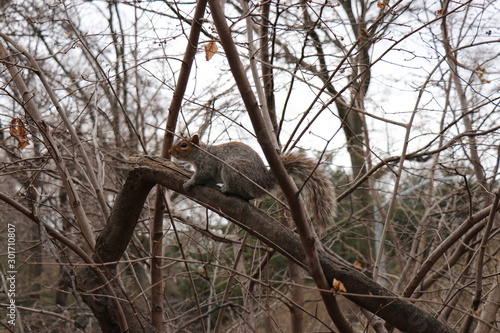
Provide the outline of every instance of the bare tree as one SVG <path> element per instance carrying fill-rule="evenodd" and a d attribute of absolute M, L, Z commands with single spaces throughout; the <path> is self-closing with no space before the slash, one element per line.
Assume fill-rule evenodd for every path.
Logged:
<path fill-rule="evenodd" d="M 1 2 L 2 28 L 0 35 L 0 122 L 0 196 L 2 213 L 0 262 L 2 290 L 0 305 L 7 310 L 5 330 L 18 330 L 132 332 L 315 332 L 499 332 L 499 187 L 496 177 L 499 166 L 498 60 L 500 37 L 495 18 L 500 11 L 495 1 L 475 2 L 380 1 L 296 2 L 264 1 L 132 2 L 48 1 Z M 281 187 L 281 195 L 251 202 L 222 194 L 217 187 L 182 188 L 190 172 L 170 161 L 168 151 L 178 131 L 200 134 L 205 142 L 244 141 L 262 154 Z M 299 149 L 328 172 L 336 187 L 339 214 L 319 237 L 312 228 L 297 186 L 284 169 L 278 154 Z"/>

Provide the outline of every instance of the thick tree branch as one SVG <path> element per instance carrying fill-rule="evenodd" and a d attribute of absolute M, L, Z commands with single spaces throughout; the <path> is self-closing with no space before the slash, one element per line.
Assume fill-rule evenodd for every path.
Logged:
<path fill-rule="evenodd" d="M 157 332 L 150 322 L 144 318 L 130 300 L 125 301 L 128 296 L 116 280 L 119 275 L 116 271 L 117 262 L 121 257 L 129 244 L 147 196 L 154 184 L 142 181 L 140 171 L 132 171 L 117 197 L 106 226 L 97 239 L 93 260 L 97 263 L 113 263 L 102 267 L 82 267 L 76 270 L 75 275 L 78 289 L 82 292 L 82 298 L 93 312 L 99 323 L 103 332 L 123 332 L 123 325 L 119 325 L 115 311 L 111 304 L 120 300 L 129 332 Z M 106 274 L 105 283 L 95 275 Z M 113 288 L 110 294 L 109 287 Z"/>
<path fill-rule="evenodd" d="M 262 241 L 301 266 L 307 270 L 307 258 L 298 235 L 273 219 L 264 212 L 239 198 L 224 195 L 215 188 L 207 187 L 195 187 L 193 191 L 187 192 L 182 186 L 190 174 L 171 162 L 147 157 L 138 158 L 138 168 L 130 176 L 140 176 L 143 182 L 151 183 L 158 183 L 172 190 L 187 196 L 222 216 L 232 221 L 255 237 Z M 348 292 L 345 296 L 359 305 L 380 317 L 399 329 L 406 332 L 432 333 L 443 332 L 455 332 L 455 331 L 429 314 L 408 301 L 398 298 L 394 293 L 378 284 L 353 268 L 339 263 L 335 258 L 320 249 L 318 256 L 327 281 L 331 281 L 335 278 L 344 284 Z"/>

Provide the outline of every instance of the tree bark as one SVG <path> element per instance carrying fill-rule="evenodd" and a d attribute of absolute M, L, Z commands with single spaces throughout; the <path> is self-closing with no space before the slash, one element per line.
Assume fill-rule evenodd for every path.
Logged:
<path fill-rule="evenodd" d="M 298 235 L 270 217 L 263 211 L 236 197 L 223 195 L 217 188 L 198 186 L 188 193 L 182 186 L 191 173 L 162 158 L 141 157 L 137 159 L 138 165 L 135 170 L 131 171 L 125 184 L 117 198 L 106 227 L 98 238 L 95 252 L 93 256 L 96 262 L 110 263 L 102 268 L 110 279 L 116 276 L 116 263 L 127 248 L 148 193 L 155 184 L 160 184 L 174 191 L 190 197 L 199 203 L 233 222 L 302 267 L 307 270 L 306 257 Z M 331 284 L 334 278 L 342 282 L 348 292 L 342 295 L 380 317 L 401 331 L 412 333 L 446 333 L 455 331 L 428 313 L 409 302 L 401 299 L 389 290 L 381 286 L 354 268 L 341 264 L 331 255 L 322 250 L 318 254 L 326 279 Z M 76 272 L 79 291 L 92 293 L 82 297 L 92 310 L 99 321 L 104 332 L 118 332 L 113 308 L 101 283 L 90 268 L 85 267 Z M 129 326 L 129 332 L 156 331 L 140 312 L 132 303 L 123 301 L 127 297 L 119 285 L 115 283 L 116 294 L 120 296 Z"/>
<path fill-rule="evenodd" d="M 189 175 L 189 173 L 170 162 L 144 157 L 138 161 L 141 178 L 148 183 L 159 182 L 164 186 L 182 194 L 189 196 L 199 203 L 235 223 L 255 237 L 272 247 L 307 270 L 306 257 L 298 235 L 270 217 L 264 212 L 237 197 L 226 196 L 216 189 L 209 187 L 195 187 L 192 191 L 186 192 L 182 186 Z M 348 291 L 344 296 L 385 320 L 402 331 L 424 333 L 451 332 L 455 331 L 426 312 L 409 302 L 398 298 L 394 293 L 378 284 L 352 267 L 346 266 L 340 263 L 332 256 L 324 251 L 319 251 L 318 255 L 327 280 L 331 284 L 334 278 L 342 282 Z"/>
<path fill-rule="evenodd" d="M 134 170 L 129 175 L 116 200 L 105 228 L 97 239 L 93 258 L 96 263 L 110 263 L 107 265 L 100 267 L 103 274 L 107 277 L 120 300 L 130 333 L 139 332 L 157 332 L 148 319 L 140 313 L 140 309 L 135 308 L 132 302 L 127 301 L 127 295 L 118 282 L 116 269 L 117 263 L 127 248 L 129 244 L 147 196 L 154 184 L 143 181 L 140 170 Z M 114 306 L 109 294 L 103 287 L 103 283 L 89 266 L 82 266 L 74 271 L 77 289 L 81 294 L 83 300 L 90 308 L 98 321 L 102 331 L 108 333 L 121 332 Z"/>

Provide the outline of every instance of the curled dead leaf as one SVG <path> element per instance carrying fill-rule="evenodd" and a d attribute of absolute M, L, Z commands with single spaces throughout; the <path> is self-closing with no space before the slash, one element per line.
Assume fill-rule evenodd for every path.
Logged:
<path fill-rule="evenodd" d="M 382 1 L 378 1 L 377 6 L 377 7 L 382 9 L 389 4 L 389 0 L 380 0 Z"/>
<path fill-rule="evenodd" d="M 23 149 L 30 144 L 24 124 L 21 119 L 17 118 L 13 118 L 10 124 L 10 134 L 13 138 L 17 140 L 18 144 L 17 148 L 22 150 Z"/>
<path fill-rule="evenodd" d="M 345 287 L 342 282 L 334 278 L 333 281 L 333 291 L 339 293 L 347 292 L 346 288 Z"/>
<path fill-rule="evenodd" d="M 490 83 L 491 81 L 492 80 L 488 80 L 485 76 L 486 72 L 486 68 L 484 67 L 478 66 L 475 68 L 475 72 L 478 77 L 479 78 L 481 83 Z"/>
<path fill-rule="evenodd" d="M 218 50 L 217 44 L 216 44 L 215 40 L 211 40 L 208 44 L 205 45 L 205 51 L 206 61 L 210 61 L 211 59 L 215 54 Z"/>

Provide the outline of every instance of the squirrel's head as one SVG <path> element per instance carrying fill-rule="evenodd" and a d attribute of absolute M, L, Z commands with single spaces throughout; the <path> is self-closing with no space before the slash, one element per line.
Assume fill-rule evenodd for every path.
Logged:
<path fill-rule="evenodd" d="M 175 142 L 169 152 L 172 156 L 180 160 L 189 160 L 191 155 L 197 148 L 200 144 L 199 135 L 195 134 L 190 138 L 181 134 L 179 141 Z"/>

